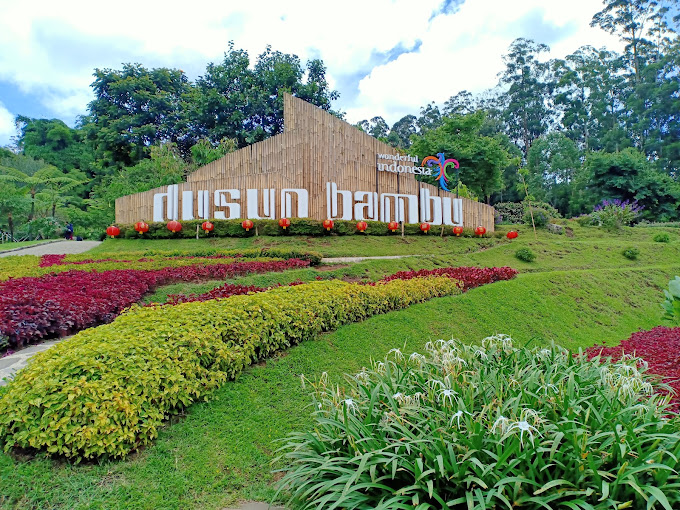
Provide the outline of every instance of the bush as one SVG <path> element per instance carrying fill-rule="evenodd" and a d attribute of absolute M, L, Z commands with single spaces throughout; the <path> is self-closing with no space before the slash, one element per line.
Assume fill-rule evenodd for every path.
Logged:
<path fill-rule="evenodd" d="M 664 313 L 664 319 L 674 323 L 680 326 L 680 277 L 676 276 L 674 279 L 669 281 L 668 290 L 664 290 L 665 300 L 662 306 Z"/>
<path fill-rule="evenodd" d="M 529 510 L 564 507 L 602 510 L 612 508 L 648 508 L 648 501 L 659 501 L 666 508 L 678 508 L 680 497 L 677 487 L 680 482 L 680 438 L 676 420 L 669 419 L 668 397 L 654 392 L 651 377 L 638 367 L 638 358 L 625 357 L 614 362 L 572 353 L 555 346 L 541 349 L 514 348 L 510 338 L 499 334 L 474 347 L 454 340 L 426 344 L 427 355 L 416 353 L 409 355 L 394 348 L 386 358 L 348 379 L 344 389 L 335 387 L 324 374 L 318 382 L 312 382 L 314 421 L 307 431 L 291 434 L 280 451 L 288 467 L 279 487 L 291 493 L 288 509 L 328 508 L 330 501 L 338 508 L 430 509 L 437 508 L 521 508 Z"/>
<path fill-rule="evenodd" d="M 334 226 L 329 232 L 323 227 L 321 221 L 305 218 L 290 218 L 291 225 L 285 230 L 278 226 L 278 220 L 253 220 L 254 227 L 247 232 L 243 228 L 241 224 L 243 220 L 211 220 L 215 227 L 213 231 L 207 234 L 199 228 L 199 238 L 229 237 L 253 237 L 257 235 L 272 236 L 318 236 L 340 235 L 401 236 L 401 225 L 395 233 L 387 229 L 388 223 L 367 221 L 367 228 L 365 232 L 359 232 L 356 227 L 357 221 L 334 220 Z M 165 222 L 149 223 L 149 231 L 141 236 L 134 230 L 134 225 L 130 224 L 119 225 L 121 238 L 169 239 L 176 238 L 196 238 L 196 227 L 202 224 L 203 220 L 193 220 L 191 221 L 181 221 L 182 230 L 176 233 L 169 232 Z M 418 224 L 404 224 L 404 235 L 422 235 Z M 444 226 L 444 236 L 452 236 L 452 227 Z M 463 237 L 474 237 L 474 228 L 465 228 L 472 234 Z M 439 230 L 440 226 L 433 226 L 432 233 Z"/>
<path fill-rule="evenodd" d="M 668 233 L 662 232 L 664 233 L 659 233 L 654 236 L 653 239 L 656 242 L 665 243 L 669 243 L 670 241 L 670 237 Z"/>
<path fill-rule="evenodd" d="M 624 257 L 630 260 L 635 260 L 638 258 L 639 254 L 640 253 L 638 249 L 634 247 L 630 247 L 626 249 L 622 252 L 622 253 Z"/>
<path fill-rule="evenodd" d="M 639 216 L 643 208 L 635 202 L 631 203 L 627 201 L 615 200 L 612 201 L 604 200 L 597 206 L 592 214 L 594 218 L 598 221 L 598 225 L 607 231 L 614 232 L 622 229 L 622 227 L 631 225 Z"/>
<path fill-rule="evenodd" d="M 536 208 L 532 208 L 531 212 L 527 207 L 527 209 L 523 216 L 523 222 L 528 225 L 532 226 L 532 213 L 533 215 L 533 224 L 537 227 L 544 227 L 550 222 L 551 216 L 549 212 L 543 209 Z"/>
<path fill-rule="evenodd" d="M 73 459 L 88 459 L 101 456 L 122 457 L 153 440 L 164 420 L 197 400 L 208 398 L 210 392 L 238 374 L 250 363 L 294 344 L 314 338 L 320 332 L 436 297 L 460 292 L 457 282 L 447 277 L 430 277 L 405 281 L 401 280 L 373 286 L 327 281 L 274 289 L 263 293 L 162 307 L 134 307 L 110 324 L 86 330 L 40 354 L 24 369 L 20 371 L 0 396 L 0 440 L 6 451 L 14 447 L 36 449 Z"/>
<path fill-rule="evenodd" d="M 495 211 L 498 216 L 498 223 L 505 224 L 518 224 L 523 222 L 524 207 L 522 203 L 516 202 L 502 202 L 494 205 Z"/>
<path fill-rule="evenodd" d="M 598 224 L 598 220 L 591 215 L 589 214 L 585 214 L 587 215 L 582 215 L 575 218 L 576 222 L 580 225 L 578 226 L 584 227 L 597 226 Z"/>
<path fill-rule="evenodd" d="M 518 249 L 515 253 L 515 257 L 522 261 L 528 262 L 532 262 L 535 260 L 536 256 L 532 250 L 527 247 Z"/>

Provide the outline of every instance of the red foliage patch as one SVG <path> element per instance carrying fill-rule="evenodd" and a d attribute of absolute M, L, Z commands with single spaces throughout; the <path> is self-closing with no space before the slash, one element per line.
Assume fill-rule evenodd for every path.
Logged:
<path fill-rule="evenodd" d="M 675 391 L 674 402 L 680 404 L 680 327 L 672 328 L 659 326 L 649 331 L 642 331 L 634 333 L 628 338 L 615 347 L 593 346 L 585 351 L 590 358 L 598 355 L 620 359 L 623 354 L 630 354 L 643 358 L 648 364 L 648 371 L 663 377 L 665 383 L 669 384 Z"/>
<path fill-rule="evenodd" d="M 50 267 L 56 265 L 72 265 L 95 264 L 108 262 L 129 263 L 133 261 L 127 260 L 115 259 L 111 258 L 101 259 L 89 259 L 78 261 L 65 261 L 66 254 L 60 254 L 58 255 L 43 255 L 40 260 L 39 267 Z M 163 260 L 169 260 L 192 259 L 198 258 L 205 259 L 228 259 L 232 260 L 240 258 L 242 257 L 239 255 L 231 255 L 217 254 L 219 255 L 201 256 L 179 256 L 167 257 Z M 156 259 L 145 257 L 137 260 L 139 262 L 149 262 Z"/>
<path fill-rule="evenodd" d="M 517 271 L 509 267 L 492 268 L 482 267 L 484 268 L 463 266 L 461 267 L 450 267 L 431 270 L 405 271 L 399 272 L 384 278 L 380 281 L 386 282 L 397 279 L 406 280 L 413 278 L 427 276 L 446 276 L 462 281 L 462 290 L 465 291 L 478 286 L 498 281 L 511 279 L 516 276 Z"/>
<path fill-rule="evenodd" d="M 253 273 L 264 273 L 309 266 L 309 262 L 297 259 L 290 259 L 285 261 L 257 262 L 236 262 L 228 264 L 199 265 L 165 268 L 157 270 L 114 270 L 99 272 L 78 271 L 74 270 L 37 277 L 14 278 L 0 283 L 0 336 L 7 336 L 11 346 L 20 346 L 35 339 L 53 336 L 62 336 L 82 329 L 111 321 L 125 308 L 136 302 L 155 287 L 178 281 L 191 281 L 205 279 L 226 279 Z"/>

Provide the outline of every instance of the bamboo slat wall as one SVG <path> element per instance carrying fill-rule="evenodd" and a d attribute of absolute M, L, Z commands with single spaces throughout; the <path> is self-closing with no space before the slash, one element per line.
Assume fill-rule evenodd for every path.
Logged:
<path fill-rule="evenodd" d="M 320 220 L 327 219 L 326 183 L 335 182 L 340 190 L 419 195 L 421 188 L 427 189 L 432 196 L 454 198 L 453 194 L 444 191 L 437 187 L 417 181 L 411 173 L 399 174 L 377 170 L 377 154 L 396 154 L 392 147 L 360 131 L 353 126 L 302 100 L 286 94 L 284 100 L 284 133 L 236 151 L 197 170 L 188 176 L 187 182 L 179 184 L 179 197 L 185 191 L 210 190 L 210 202 L 215 189 L 239 189 L 241 194 L 242 213 L 245 217 L 246 189 L 253 189 L 276 189 L 276 218 L 280 217 L 279 191 L 285 188 L 303 188 L 309 191 L 309 217 Z M 122 197 L 116 200 L 116 223 L 133 223 L 137 221 L 152 221 L 154 194 L 167 192 L 167 185 L 153 190 Z M 494 229 L 494 208 L 484 204 L 463 198 L 464 227 L 484 226 L 491 233 Z M 341 199 L 338 205 L 338 218 L 344 212 Z M 261 198 L 259 216 L 265 216 Z M 197 215 L 197 200 L 194 198 L 194 215 Z M 297 211 L 294 199 L 293 208 Z"/>

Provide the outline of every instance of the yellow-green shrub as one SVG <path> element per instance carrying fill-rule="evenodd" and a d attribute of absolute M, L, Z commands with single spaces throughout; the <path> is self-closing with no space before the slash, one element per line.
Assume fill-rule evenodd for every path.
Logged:
<path fill-rule="evenodd" d="M 84 331 L 39 355 L 12 381 L 0 398 L 0 441 L 7 450 L 14 446 L 44 450 L 50 453 L 78 459 L 102 456 L 122 457 L 138 447 L 152 442 L 165 418 L 197 400 L 202 399 L 225 381 L 235 377 L 253 361 L 342 325 L 435 297 L 459 292 L 458 282 L 447 277 L 430 277 L 394 281 L 373 286 L 330 281 L 278 288 L 262 293 L 203 302 L 190 302 L 171 307 L 144 308 L 134 307 L 110 324 Z"/>

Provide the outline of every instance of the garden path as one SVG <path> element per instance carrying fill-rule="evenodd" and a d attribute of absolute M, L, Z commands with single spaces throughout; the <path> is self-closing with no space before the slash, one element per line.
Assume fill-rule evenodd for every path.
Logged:
<path fill-rule="evenodd" d="M 397 255 L 393 256 L 377 256 L 355 257 L 340 257 L 324 258 L 320 261 L 323 263 L 336 263 L 359 262 L 365 260 L 395 259 L 410 257 L 416 257 L 421 255 Z"/>
<path fill-rule="evenodd" d="M 0 358 L 0 386 L 6 385 L 8 381 L 4 379 L 11 376 L 26 365 L 29 359 L 39 352 L 45 351 L 68 337 L 58 339 L 54 339 L 30 346 L 17 352 L 4 357 Z"/>
<path fill-rule="evenodd" d="M 18 255 L 35 255 L 40 256 L 48 254 L 77 254 L 85 252 L 101 244 L 101 241 L 70 241 L 64 240 L 62 241 L 50 242 L 38 245 L 24 247 L 13 250 L 0 253 L 0 257 L 4 257 Z"/>

